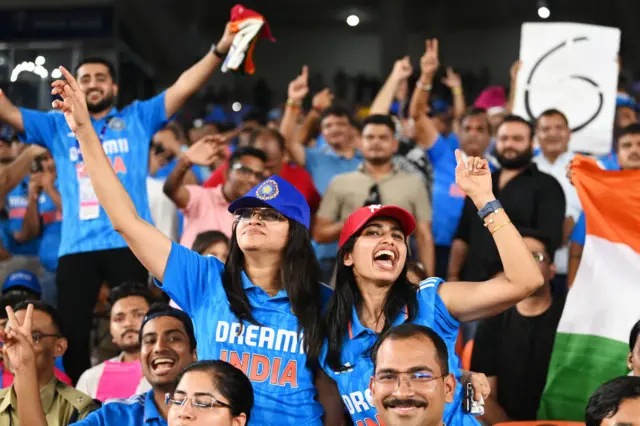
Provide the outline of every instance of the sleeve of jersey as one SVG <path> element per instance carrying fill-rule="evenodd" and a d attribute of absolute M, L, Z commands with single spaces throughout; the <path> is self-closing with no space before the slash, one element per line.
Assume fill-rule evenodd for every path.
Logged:
<path fill-rule="evenodd" d="M 570 238 L 572 242 L 574 242 L 583 246 L 584 246 L 586 238 L 586 219 L 583 211 L 579 217 L 578 221 L 575 225 Z"/>
<path fill-rule="evenodd" d="M 223 295 L 222 278 L 224 264 L 212 256 L 202 256 L 193 251 L 173 242 L 165 270 L 163 283 L 156 280 L 156 284 L 180 307 L 189 314 L 194 312 L 204 303 L 209 303 Z"/>
<path fill-rule="evenodd" d="M 136 109 L 138 119 L 147 135 L 147 140 L 150 140 L 155 133 L 165 127 L 166 123 L 173 117 L 166 117 L 165 98 L 166 91 L 146 100 L 133 102 L 132 107 Z"/>
<path fill-rule="evenodd" d="M 51 152 L 51 142 L 55 135 L 55 118 L 53 114 L 24 108 L 19 108 L 22 115 L 24 129 L 25 129 L 24 133 L 18 134 L 18 138 L 24 143 L 37 144 L 45 147 Z"/>
<path fill-rule="evenodd" d="M 430 160 L 434 167 L 437 167 L 439 161 L 441 161 L 447 154 L 451 155 L 452 151 L 452 148 L 446 139 L 440 135 L 439 135 L 435 142 L 431 147 L 427 149 L 427 154 Z"/>
<path fill-rule="evenodd" d="M 119 424 L 118 422 L 122 420 L 116 417 L 112 418 L 110 423 L 107 414 L 108 409 L 104 406 L 97 410 L 92 412 L 87 416 L 83 419 L 77 422 L 73 423 L 76 426 L 109 426 Z"/>
<path fill-rule="evenodd" d="M 457 337 L 460 325 L 460 322 L 451 315 L 438 293 L 439 286 L 445 282 L 440 278 L 432 277 L 421 282 L 417 293 L 419 305 L 425 304 L 433 306 L 434 318 L 433 329 L 444 339 L 448 341 L 455 340 Z"/>
<path fill-rule="evenodd" d="M 305 169 L 308 171 L 312 170 L 317 164 L 317 157 L 322 154 L 319 148 L 311 147 L 304 147 L 305 155 Z"/>

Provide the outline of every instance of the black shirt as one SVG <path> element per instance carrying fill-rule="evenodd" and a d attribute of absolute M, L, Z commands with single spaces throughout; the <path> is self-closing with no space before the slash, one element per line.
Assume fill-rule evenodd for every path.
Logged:
<path fill-rule="evenodd" d="M 561 246 L 566 205 L 563 189 L 556 179 L 550 175 L 539 171 L 533 162 L 519 174 L 512 179 L 501 189 L 499 187 L 500 169 L 492 174 L 493 194 L 500 201 L 511 221 L 519 229 L 534 229 L 550 243 L 552 252 Z M 455 238 L 467 242 L 468 250 L 460 275 L 461 281 L 485 281 L 493 275 L 492 266 L 499 262 L 499 255 L 491 234 L 484 226 L 484 222 L 477 215 L 477 209 L 468 196 L 465 202 Z"/>
<path fill-rule="evenodd" d="M 480 322 L 475 337 L 472 358 L 471 371 L 484 373 L 488 377 L 493 376 L 497 377 L 497 400 L 511 420 L 535 420 L 546 381 L 555 336 L 565 301 L 564 296 L 554 296 L 554 300 L 548 310 L 539 316 L 531 317 L 522 316 L 515 306 L 496 316 Z"/>

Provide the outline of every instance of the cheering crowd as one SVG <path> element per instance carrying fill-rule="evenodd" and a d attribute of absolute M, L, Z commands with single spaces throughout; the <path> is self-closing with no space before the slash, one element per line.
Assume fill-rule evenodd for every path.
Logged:
<path fill-rule="evenodd" d="M 519 63 L 513 65 L 511 93 L 491 86 L 471 106 L 466 103 L 461 78 L 449 67 L 441 80 L 452 102 L 431 98 L 440 75 L 438 40 L 429 40 L 415 70 L 408 57 L 399 59 L 361 120 L 327 89 L 310 95 L 307 66 L 291 81 L 281 117 L 265 122 L 252 116 L 231 130 L 209 121 L 187 131 L 173 118 L 225 60 L 238 30 L 229 23 L 218 43 L 163 93 L 117 110 L 118 84 L 114 66 L 102 58 L 86 58 L 72 71 L 59 67 L 64 79 L 52 82 L 53 112 L 43 112 L 17 107 L 0 92 L 0 120 L 12 128 L 0 140 L 0 188 L 3 192 L 2 265 L 3 347 L 0 425 L 250 425 L 465 426 L 537 419 L 564 302 L 580 266 L 586 221 L 572 178 L 571 129 L 563 111 L 547 109 L 532 123 L 511 113 Z M 589 425 L 640 424 L 640 322 L 629 325 L 628 376 L 614 378 L 597 389 L 577 419 Z M 606 170 L 640 170 L 640 127 L 631 98 L 620 93 L 611 154 L 598 160 Z M 311 109 L 302 107 L 311 96 Z"/>

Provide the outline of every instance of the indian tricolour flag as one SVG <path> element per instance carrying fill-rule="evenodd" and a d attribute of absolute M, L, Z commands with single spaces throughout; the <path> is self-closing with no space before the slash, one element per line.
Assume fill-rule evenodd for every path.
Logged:
<path fill-rule="evenodd" d="M 574 161 L 574 182 L 585 213 L 587 227 L 585 243 L 579 269 L 572 288 L 568 294 L 563 314 L 559 323 L 547 379 L 537 418 L 544 420 L 565 420 L 584 421 L 585 408 L 590 396 L 600 384 L 615 377 L 628 374 L 626 362 L 629 351 L 628 341 L 631 328 L 640 318 L 640 171 L 605 171 L 600 169 L 593 160 L 578 156 Z"/>

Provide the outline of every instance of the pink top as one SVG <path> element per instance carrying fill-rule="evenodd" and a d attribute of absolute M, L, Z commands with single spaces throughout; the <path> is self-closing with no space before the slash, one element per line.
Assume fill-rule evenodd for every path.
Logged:
<path fill-rule="evenodd" d="M 96 399 L 104 402 L 109 399 L 120 398 L 128 398 L 135 394 L 143 375 L 140 361 L 126 362 L 113 361 L 109 360 L 104 362 L 104 369 L 99 381 L 96 395 Z"/>
<path fill-rule="evenodd" d="M 206 188 L 196 185 L 185 185 L 190 194 L 189 203 L 183 210 L 185 219 L 184 224 L 184 228 L 180 244 L 190 249 L 196 237 L 199 233 L 213 230 L 222 232 L 229 237 L 231 237 L 234 216 L 227 210 L 230 203 L 225 199 L 222 193 L 222 185 L 212 188 Z"/>

